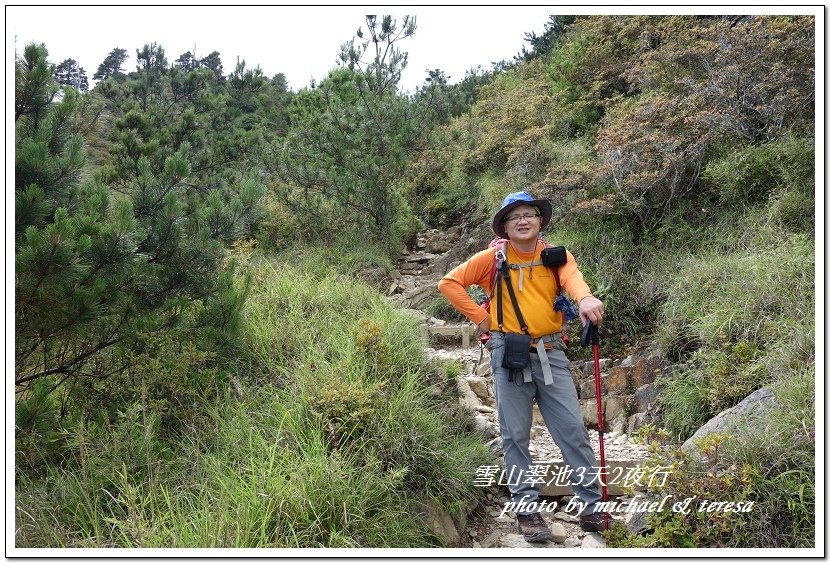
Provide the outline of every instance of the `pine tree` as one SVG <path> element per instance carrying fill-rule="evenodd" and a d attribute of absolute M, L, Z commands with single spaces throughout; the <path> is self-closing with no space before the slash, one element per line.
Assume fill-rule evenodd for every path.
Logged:
<path fill-rule="evenodd" d="M 174 64 L 183 70 L 183 71 L 188 72 L 200 66 L 199 60 L 195 58 L 193 54 L 189 51 L 182 54 L 179 58 L 174 61 Z"/>
<path fill-rule="evenodd" d="M 395 247 L 394 225 L 401 218 L 400 195 L 395 192 L 395 182 L 405 169 L 410 150 L 434 122 L 434 114 L 397 93 L 400 76 L 407 63 L 407 55 L 397 44 L 415 33 L 415 17 L 405 16 L 400 26 L 391 16 L 366 16 L 367 32 L 359 28 L 357 35 L 359 42 L 352 41 L 342 46 L 338 67 L 315 88 L 299 92 L 292 102 L 291 127 L 285 141 L 277 171 L 287 182 L 281 189 L 283 199 L 302 216 L 314 217 L 315 224 L 326 223 L 318 217 L 323 208 L 338 209 L 336 222 L 359 227 L 377 240 Z"/>
<path fill-rule="evenodd" d="M 121 175 L 128 189 L 115 197 L 100 173 L 83 182 L 80 173 L 84 163 L 83 139 L 72 132 L 80 93 L 68 88 L 59 102 L 52 103 L 55 80 L 43 80 L 47 52 L 45 47 L 31 45 L 17 61 L 15 183 L 15 383 L 20 390 L 45 379 L 53 389 L 71 390 L 88 399 L 101 391 L 102 382 L 125 372 L 130 354 L 141 350 L 147 334 L 158 335 L 174 330 L 187 330 L 188 337 L 209 347 L 234 327 L 242 302 L 237 289 L 226 281 L 231 271 L 223 266 L 224 244 L 246 229 L 244 215 L 265 190 L 256 180 L 249 179 L 239 189 L 238 201 L 214 190 L 201 190 L 187 181 L 192 171 L 188 158 L 189 145 L 185 143 L 164 159 L 161 167 L 153 170 L 147 157 L 138 156 Z"/>
<path fill-rule="evenodd" d="M 556 43 L 562 36 L 567 26 L 573 23 L 577 17 L 569 16 L 551 15 L 545 24 L 544 28 L 544 32 L 541 36 L 537 36 L 535 32 L 525 33 L 525 41 L 530 44 L 532 50 L 528 51 L 523 45 L 521 52 L 514 57 L 514 60 L 518 62 L 527 62 L 544 55 L 551 53 Z"/>
<path fill-rule="evenodd" d="M 219 51 L 214 51 L 205 57 L 199 60 L 199 65 L 212 71 L 218 81 L 222 82 L 224 80 L 223 73 L 223 68 Z"/>
<path fill-rule="evenodd" d="M 34 114 L 31 122 L 37 123 L 39 119 L 39 113 L 44 111 L 60 89 L 53 79 L 54 65 L 47 64 L 48 49 L 42 44 L 30 44 L 25 47 L 23 55 L 17 59 L 15 69 L 15 121 L 24 116 Z"/>
<path fill-rule="evenodd" d="M 75 60 L 70 58 L 65 60 L 59 64 L 55 71 L 55 78 L 59 84 L 72 87 L 79 91 L 84 92 L 88 91 L 89 87 L 85 69 Z"/>
<path fill-rule="evenodd" d="M 112 76 L 122 76 L 124 73 L 123 65 L 127 57 L 127 50 L 116 47 L 109 53 L 105 59 L 99 66 L 96 72 L 93 76 L 93 80 L 105 80 Z"/>

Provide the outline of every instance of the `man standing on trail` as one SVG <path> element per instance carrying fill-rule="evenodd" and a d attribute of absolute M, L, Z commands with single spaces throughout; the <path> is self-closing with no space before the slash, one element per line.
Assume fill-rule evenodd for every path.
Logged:
<path fill-rule="evenodd" d="M 507 241 L 479 252 L 444 276 L 438 284 L 439 290 L 456 309 L 477 325 L 479 334 L 492 333 L 485 345 L 490 353 L 494 393 L 496 398 L 506 474 L 519 528 L 527 542 L 547 541 L 552 533 L 540 513 L 538 478 L 531 470 L 532 462 L 529 449 L 533 402 L 535 398 L 549 432 L 562 453 L 564 462 L 571 473 L 572 486 L 581 503 L 580 526 L 584 531 L 603 531 L 605 515 L 596 510 L 600 497 L 597 463 L 581 415 L 576 391 L 562 339 L 563 315 L 553 307 L 559 293 L 558 283 L 579 305 L 579 314 L 583 323 L 600 324 L 604 313 L 603 303 L 592 295 L 572 255 L 560 247 L 557 254 L 539 239 L 540 231 L 551 221 L 552 209 L 549 201 L 535 199 L 525 191 L 507 195 L 492 222 L 494 233 Z M 465 292 L 470 285 L 478 285 L 493 297 L 490 313 L 480 306 Z M 500 274 L 493 280 L 492 273 L 496 263 Z"/>

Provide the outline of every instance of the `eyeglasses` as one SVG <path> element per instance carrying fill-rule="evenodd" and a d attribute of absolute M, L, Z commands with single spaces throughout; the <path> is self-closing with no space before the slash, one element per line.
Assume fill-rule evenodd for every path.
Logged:
<path fill-rule="evenodd" d="M 516 215 L 510 216 L 505 218 L 505 222 L 517 222 L 521 220 L 529 222 L 538 218 L 539 218 L 539 214 L 523 214 L 521 215 Z"/>

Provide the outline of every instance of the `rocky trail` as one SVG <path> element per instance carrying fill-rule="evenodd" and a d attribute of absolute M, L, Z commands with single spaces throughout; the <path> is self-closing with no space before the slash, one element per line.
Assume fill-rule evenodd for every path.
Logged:
<path fill-rule="evenodd" d="M 551 541 L 539 544 L 526 542 L 517 529 L 514 512 L 504 510 L 510 500 L 504 476 L 501 472 L 501 451 L 495 402 L 489 382 L 490 368 L 486 353 L 481 355 L 477 344 L 470 347 L 452 346 L 426 349 L 427 355 L 461 363 L 465 374 L 457 380 L 461 402 L 475 417 L 478 427 L 483 431 L 493 452 L 499 456 L 498 465 L 480 468 L 475 483 L 485 488 L 486 502 L 474 508 L 467 518 L 457 523 L 445 518 L 439 519 L 441 526 L 434 528 L 452 545 L 481 548 L 536 548 L 541 547 L 594 548 L 605 547 L 601 534 L 583 532 L 578 525 L 577 514 L 570 485 L 562 472 L 565 467 L 559 451 L 535 407 L 530 449 L 539 475 L 542 498 L 545 502 L 542 512 L 552 531 Z M 607 481 L 609 500 L 626 503 L 635 499 L 636 493 L 628 492 L 626 484 L 635 489 L 644 485 L 646 480 L 661 476 L 641 474 L 638 464 L 647 456 L 647 446 L 629 441 L 627 434 L 612 430 L 605 433 L 605 450 L 608 473 Z M 596 429 L 596 413 L 594 409 L 593 424 L 586 421 L 593 448 L 599 460 L 599 435 Z M 614 519 L 628 524 L 637 513 L 613 515 Z M 586 370 L 581 361 L 576 369 Z M 498 471 L 488 476 L 488 471 Z"/>
<path fill-rule="evenodd" d="M 387 292 L 387 297 L 401 308 L 410 309 L 421 318 L 424 346 L 428 356 L 458 362 L 463 371 L 457 382 L 461 403 L 475 418 L 495 455 L 501 456 L 500 438 L 488 354 L 481 350 L 469 323 L 451 323 L 431 317 L 418 308 L 439 295 L 436 283 L 447 271 L 487 244 L 491 234 L 485 229 L 475 233 L 465 233 L 458 227 L 445 232 L 430 230 L 419 234 L 411 249 L 403 256 Z M 506 509 L 509 497 L 500 457 L 496 465 L 479 468 L 473 484 L 485 489 L 486 500 L 464 515 L 452 518 L 438 507 L 427 517 L 435 533 L 444 538 L 448 546 L 482 548 L 599 548 L 605 545 L 601 534 L 584 532 L 579 528 L 571 490 L 559 450 L 553 442 L 535 406 L 531 436 L 531 448 L 544 502 L 542 513 L 551 529 L 552 537 L 549 542 L 527 543 L 518 531 L 514 513 Z M 671 368 L 655 358 L 637 354 L 621 360 L 605 358 L 600 361 L 605 427 L 605 444 L 609 501 L 637 502 L 637 489 L 643 487 L 645 479 L 658 479 L 660 475 L 644 475 L 638 464 L 645 458 L 647 448 L 628 439 L 631 433 L 650 419 L 649 408 L 656 395 L 654 380 L 660 372 Z M 573 362 L 571 369 L 580 400 L 580 407 L 598 460 L 599 443 L 593 362 Z M 613 519 L 629 524 L 638 512 L 612 512 Z"/>

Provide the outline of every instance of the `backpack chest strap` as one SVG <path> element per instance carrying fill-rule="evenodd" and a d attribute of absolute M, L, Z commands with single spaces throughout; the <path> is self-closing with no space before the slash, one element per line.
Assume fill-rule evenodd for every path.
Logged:
<path fill-rule="evenodd" d="M 524 268 L 531 268 L 534 266 L 539 266 L 544 264 L 539 260 L 535 261 L 518 264 L 508 264 L 508 268 L 514 270 L 518 270 L 519 274 L 518 283 L 518 290 L 523 292 L 523 284 Z M 531 272 L 531 280 L 532 278 L 532 270 Z"/>

